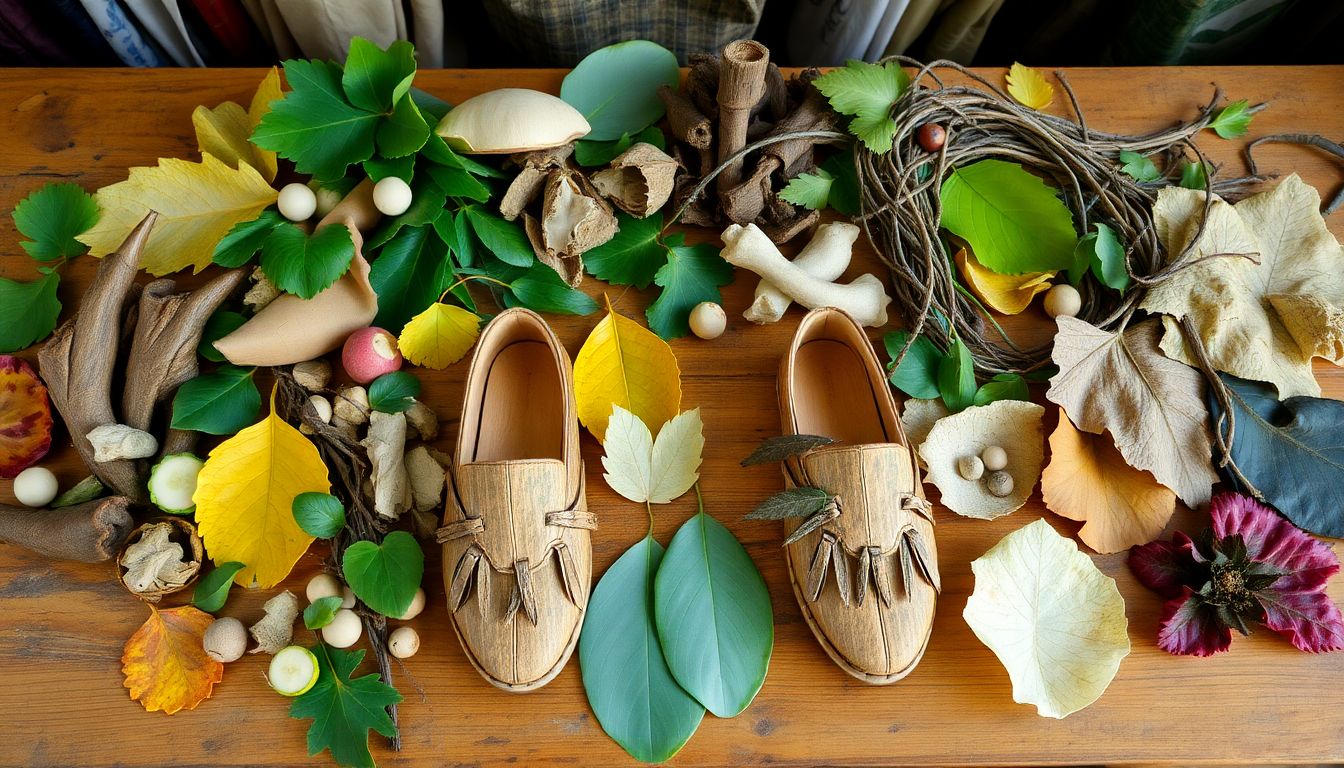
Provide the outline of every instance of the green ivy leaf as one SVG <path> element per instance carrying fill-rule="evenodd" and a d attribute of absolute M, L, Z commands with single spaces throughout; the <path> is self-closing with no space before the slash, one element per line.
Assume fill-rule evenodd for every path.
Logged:
<path fill-rule="evenodd" d="M 892 385 L 909 396 L 921 399 L 937 399 L 940 395 L 938 373 L 943 355 L 928 337 L 921 336 L 916 338 L 899 365 L 893 368 L 889 365 L 889 380 Z M 909 332 L 902 330 L 887 334 L 884 338 L 884 345 L 893 362 L 906 343 Z"/>
<path fill-rule="evenodd" d="M 1056 195 L 1056 190 L 1015 163 L 989 159 L 959 168 L 947 177 L 941 189 L 942 226 L 968 242 L 976 257 L 986 267 L 1002 275 L 1065 270 L 1071 266 L 1077 238 L 1070 211 Z"/>
<path fill-rule="evenodd" d="M 854 117 L 849 123 L 849 131 L 858 138 L 874 153 L 882 154 L 891 151 L 896 127 L 890 113 L 895 103 L 909 86 L 909 77 L 897 62 L 873 64 L 850 59 L 844 68 L 835 69 L 812 82 L 816 88 L 823 94 L 838 113 Z"/>
<path fill-rule="evenodd" d="M 972 404 L 976 406 L 981 406 L 1002 400 L 1013 400 L 1026 401 L 1030 400 L 1029 390 L 1025 379 L 1017 374 L 998 374 L 979 388 L 975 393 Z"/>
<path fill-rule="evenodd" d="M 87 252 L 88 247 L 75 238 L 95 225 L 99 217 L 99 210 L 95 199 L 75 183 L 53 183 L 49 182 L 28 195 L 13 210 L 12 217 L 17 231 L 29 240 L 19 242 L 21 247 L 33 258 L 42 262 L 75 257 Z"/>
<path fill-rule="evenodd" d="M 663 223 L 660 214 L 640 219 L 617 210 L 618 230 L 611 240 L 583 254 L 585 270 L 588 274 L 614 285 L 630 285 L 643 289 L 653 283 L 658 272 L 668 261 L 668 249 L 659 241 Z"/>
<path fill-rule="evenodd" d="M 8 353 L 24 349 L 51 334 L 54 329 L 62 307 L 56 293 L 60 280 L 60 275 L 52 270 L 34 281 L 18 282 L 0 277 L 0 353 Z"/>
<path fill-rule="evenodd" d="M 247 566 L 242 562 L 227 562 L 218 565 L 198 581 L 193 594 L 192 604 L 197 608 L 207 613 L 214 613 L 222 609 L 226 603 L 230 588 L 237 573 Z"/>
<path fill-rule="evenodd" d="M 1131 151 L 1121 151 L 1118 158 L 1122 164 L 1121 171 L 1137 181 L 1142 182 L 1153 182 L 1163 178 L 1161 173 L 1151 159 L 1139 153 Z"/>
<path fill-rule="evenodd" d="M 295 521 L 303 531 L 318 539 L 328 539 L 338 534 L 344 526 L 346 518 L 345 510 L 339 499 L 329 493 L 317 492 L 304 492 L 294 497 L 291 507 Z"/>
<path fill-rule="evenodd" d="M 342 85 L 342 71 L 340 66 L 331 61 L 295 59 L 284 62 L 285 77 L 291 89 L 283 98 L 273 102 L 251 137 L 253 143 L 293 162 L 300 173 L 310 174 L 322 181 L 331 181 L 344 177 L 348 165 L 361 163 L 373 156 L 375 133 L 383 115 L 356 106 L 347 101 Z"/>
<path fill-rule="evenodd" d="M 941 359 L 938 369 L 938 388 L 944 402 L 950 412 L 957 413 L 972 405 L 977 389 L 973 361 L 969 350 L 960 339 L 952 338 L 947 355 Z"/>
<path fill-rule="evenodd" d="M 395 371 L 380 376 L 369 385 L 368 392 L 369 402 L 371 409 L 386 413 L 400 413 L 410 408 L 414 403 L 414 398 L 420 394 L 421 388 L 419 380 L 413 375 L 405 371 Z"/>
<path fill-rule="evenodd" d="M 367 39 L 356 36 L 350 42 L 341 82 L 346 97 L 352 105 L 371 112 L 386 112 L 408 95 L 416 70 L 414 46 L 408 41 L 396 40 L 385 50 Z"/>
<path fill-rule="evenodd" d="M 376 142 L 379 153 L 386 157 L 397 158 L 414 155 L 425 145 L 430 133 L 430 127 L 412 99 L 407 96 L 398 101 L 392 113 L 377 127 Z"/>
<path fill-rule="evenodd" d="M 1182 161 L 1179 187 L 1201 191 L 1207 190 L 1208 182 L 1208 170 L 1206 164 L 1201 162 Z"/>
<path fill-rule="evenodd" d="M 574 153 L 575 160 L 580 166 L 587 167 L 605 166 L 636 143 L 648 143 L 662 150 L 666 150 L 666 139 L 661 129 L 656 126 L 650 126 L 635 134 L 623 133 L 620 138 L 609 141 L 598 141 L 582 139 L 575 142 Z"/>
<path fill-rule="evenodd" d="M 374 768 L 374 761 L 368 747 L 368 731 L 373 730 L 386 737 L 395 736 L 396 730 L 386 707 L 399 703 L 403 697 L 393 688 L 380 681 L 376 673 L 352 679 L 351 675 L 364 659 L 364 650 L 344 651 L 319 643 L 312 650 L 319 663 L 319 678 L 309 691 L 295 698 L 290 708 L 290 716 L 297 719 L 313 719 L 307 735 L 308 753 L 313 756 L 329 748 L 333 760 L 340 765 L 358 768 Z"/>
<path fill-rule="evenodd" d="M 538 312 L 577 315 L 587 315 L 599 309 L 596 302 L 584 293 L 566 284 L 553 269 L 536 261 L 521 275 L 510 282 L 509 294 L 512 299 L 509 306 L 522 306 Z"/>
<path fill-rule="evenodd" d="M 471 205 L 463 209 L 476 235 L 484 246 L 500 260 L 507 264 L 518 267 L 528 267 L 535 259 L 534 252 L 525 234 L 520 226 L 488 211 L 481 205 Z"/>
<path fill-rule="evenodd" d="M 722 303 L 722 296 L 718 288 L 733 282 L 735 272 L 732 266 L 722 259 L 717 248 L 707 243 L 685 246 L 682 234 L 667 237 L 667 263 L 656 272 L 654 282 L 663 289 L 658 296 L 647 308 L 646 315 L 650 329 L 665 340 L 684 336 L 690 332 L 688 320 L 691 310 L 702 302 Z"/>
<path fill-rule="evenodd" d="M 195 431 L 218 435 L 234 434 L 257 420 L 261 406 L 261 397 L 253 377 L 254 369 L 222 364 L 215 372 L 200 375 L 180 386 L 173 399 L 171 425 L 174 429 Z"/>
<path fill-rule="evenodd" d="M 411 534 L 401 530 L 389 532 L 380 545 L 367 540 L 354 543 L 346 549 L 342 559 L 342 570 L 345 580 L 355 595 L 371 609 L 385 616 L 395 618 L 405 614 L 421 584 L 424 568 L 424 557 L 420 546 Z"/>
<path fill-rule="evenodd" d="M 310 235 L 293 223 L 284 223 L 274 228 L 263 245 L 260 266 L 266 277 L 280 289 L 308 300 L 332 284 L 348 271 L 355 249 L 350 231 L 345 225 L 325 226 Z"/>
<path fill-rule="evenodd" d="M 262 248 L 270 234 L 278 227 L 288 222 L 276 209 L 265 209 L 256 219 L 236 224 L 216 245 L 212 258 L 214 264 L 228 268 L 243 267 Z"/>
<path fill-rule="evenodd" d="M 417 226 L 404 228 L 383 247 L 370 272 L 370 282 L 379 299 L 375 324 L 398 335 L 407 322 L 432 304 L 453 281 L 453 273 L 446 246 L 431 226 Z"/>
<path fill-rule="evenodd" d="M 1223 139 L 1230 139 L 1242 136 L 1247 132 L 1253 116 L 1249 109 L 1249 102 L 1245 98 L 1231 103 L 1224 107 L 1214 116 L 1208 126 Z"/>
<path fill-rule="evenodd" d="M 826 208 L 834 178 L 829 172 L 819 167 L 816 173 L 803 173 L 793 178 L 779 194 L 782 199 L 811 210 Z"/>
<path fill-rule="evenodd" d="M 213 362 L 224 362 L 225 358 L 214 346 L 214 342 L 231 333 L 245 323 L 247 318 L 240 313 L 228 310 L 217 310 L 207 321 L 202 331 L 201 338 L 197 348 L 197 354 L 204 359 Z"/>
<path fill-rule="evenodd" d="M 660 84 L 677 88 L 681 79 L 677 59 L 674 54 L 656 43 L 646 40 L 630 40 L 601 48 L 584 57 L 565 77 L 560 88 L 560 97 L 581 112 L 592 128 L 586 140 L 602 141 L 619 139 L 623 134 L 635 134 L 663 117 L 666 108 L 657 93 Z"/>
<path fill-rule="evenodd" d="M 330 624 L 336 613 L 341 607 L 343 600 L 343 595 L 334 595 L 320 598 L 308 605 L 303 612 L 303 619 L 305 627 L 310 630 L 318 630 Z"/>
<path fill-rule="evenodd" d="M 1074 263 L 1069 270 L 1070 282 L 1076 286 L 1081 281 L 1083 273 L 1089 270 L 1102 284 L 1119 291 L 1123 291 L 1128 287 L 1130 278 L 1127 269 L 1124 248 L 1111 228 L 1106 224 L 1098 222 L 1094 224 L 1095 231 L 1079 239 L 1075 250 Z"/>

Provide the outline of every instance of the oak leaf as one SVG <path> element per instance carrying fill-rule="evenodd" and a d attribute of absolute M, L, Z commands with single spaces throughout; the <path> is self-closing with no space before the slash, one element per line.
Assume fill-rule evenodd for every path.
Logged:
<path fill-rule="evenodd" d="M 212 616 L 191 606 L 160 610 L 150 606 L 151 616 L 125 644 L 122 660 L 125 687 L 129 689 L 131 698 L 140 702 L 147 711 L 161 711 L 172 714 L 182 709 L 192 709 L 211 695 L 214 685 L 222 680 L 224 666 L 205 653 L 202 642 L 205 630 L 214 620 Z"/>
<path fill-rule="evenodd" d="M 275 152 L 262 149 L 250 141 L 250 136 L 270 107 L 270 103 L 282 97 L 278 68 L 272 67 L 259 85 L 247 110 L 235 102 L 227 101 L 212 109 L 201 105 L 191 114 L 200 153 L 212 155 L 235 168 L 240 163 L 245 163 L 259 172 L 267 182 L 273 182 L 277 172 L 277 161 Z"/>
<path fill-rule="evenodd" d="M 1051 289 L 1051 281 L 1057 274 L 1053 271 L 1024 273 L 1015 275 L 1000 274 L 985 267 L 964 248 L 958 251 L 954 258 L 958 269 L 970 290 L 982 301 L 992 309 L 1004 315 L 1014 315 L 1023 312 L 1030 304 L 1035 296 Z"/>
<path fill-rule="evenodd" d="M 602 441 L 614 406 L 619 406 L 639 417 L 651 431 L 678 415 L 681 395 L 679 366 L 675 355 L 666 342 L 634 321 L 614 312 L 608 300 L 606 317 L 598 323 L 585 341 L 574 361 L 574 389 L 579 420 L 597 440 Z"/>

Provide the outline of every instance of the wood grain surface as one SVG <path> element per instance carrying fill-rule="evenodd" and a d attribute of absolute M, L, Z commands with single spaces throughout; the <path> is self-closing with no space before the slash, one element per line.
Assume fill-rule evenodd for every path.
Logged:
<path fill-rule="evenodd" d="M 834 668 L 803 623 L 788 584 L 778 524 L 742 521 L 743 515 L 782 483 L 775 467 L 739 468 L 738 462 L 759 440 L 777 433 L 774 372 L 800 314 L 795 309 L 777 325 L 757 328 L 739 319 L 757 280 L 741 272 L 724 294 L 731 328 L 714 343 L 687 338 L 673 342 L 684 375 L 684 407 L 702 407 L 707 441 L 701 479 L 708 508 L 742 540 L 769 584 L 778 627 L 769 676 L 754 705 L 734 720 L 707 718 L 673 765 L 882 764 L 1278 763 L 1344 761 L 1344 653 L 1308 656 L 1267 630 L 1234 641 L 1231 653 L 1210 659 L 1172 658 L 1154 645 L 1161 600 L 1135 583 L 1119 555 L 1094 558 L 1125 595 L 1133 650 L 1102 700 L 1063 721 L 1039 718 L 1033 707 L 1013 703 L 1008 675 L 960 617 L 973 584 L 968 564 L 1005 534 L 1045 514 L 1037 493 L 1026 508 L 991 523 L 939 512 L 937 532 L 944 586 L 928 655 L 909 678 L 890 687 L 867 687 Z M 55 563 L 0 545 L 0 765 L 306 765 L 305 722 L 287 718 L 288 701 L 270 692 L 262 678 L 266 658 L 248 657 L 230 666 L 210 701 L 172 716 L 145 712 L 122 688 L 121 649 L 148 611 L 115 581 L 113 566 Z M 158 71 L 0 69 L 0 208 L 7 212 L 41 182 L 69 179 L 90 190 L 125 179 L 129 166 L 152 165 L 158 157 L 195 157 L 190 114 L 196 104 L 249 99 L 261 70 Z M 381 765 L 628 764 L 633 762 L 603 734 L 584 700 L 577 659 L 542 691 L 520 696 L 495 690 L 475 674 L 449 628 L 436 547 L 429 547 L 429 608 L 412 623 L 422 635 L 422 651 L 397 672 L 404 748 L 395 755 L 375 736 L 374 754 Z M 1067 72 L 1094 129 L 1143 132 L 1194 114 L 1220 84 L 1230 97 L 1272 102 L 1253 122 L 1251 136 L 1299 130 L 1344 139 L 1344 67 L 1314 68 L 1075 69 Z M 598 575 L 645 530 L 644 510 L 615 496 L 601 479 L 599 445 L 585 434 L 589 500 L 602 525 L 594 537 L 594 572 Z M 505 85 L 557 90 L 563 73 L 555 71 L 424 72 L 416 83 L 450 102 Z M 1258 156 L 1264 171 L 1299 174 L 1329 197 L 1340 186 L 1344 168 L 1326 155 L 1302 148 L 1266 145 Z M 456 431 L 465 363 L 442 372 L 420 371 L 427 400 L 445 423 L 438 447 L 448 449 Z M 0 275 L 27 280 L 36 275 L 6 215 L 0 222 Z M 59 293 L 68 313 L 90 281 L 96 261 L 83 257 L 67 267 Z M 67 485 L 85 474 L 63 430 L 47 463 Z M 657 536 L 663 543 L 695 507 L 691 495 L 657 509 Z M 1199 141 L 1212 158 L 1242 173 L 1241 141 L 1223 141 L 1206 131 Z M 599 317 L 551 318 L 562 341 L 573 355 Z M 235 593 L 223 613 L 252 623 L 270 593 Z M 649 293 L 613 287 L 609 293 L 617 310 L 641 319 Z M 286 584 L 297 593 L 317 570 L 326 548 L 314 547 Z M 1317 369 L 1327 396 L 1344 397 L 1344 375 L 1336 368 Z M 1206 516 L 1183 511 L 1172 524 L 1191 530 L 1204 527 Z M 850 274 L 878 268 L 866 245 Z M 1049 514 L 1049 521 L 1067 535 L 1078 525 Z M 1344 236 L 1344 212 L 1329 219 L 1335 234 Z M 1344 580 L 1335 579 L 1330 594 L 1344 601 Z M 0 502 L 12 500 L 9 481 L 0 481 Z M 584 286 L 596 295 L 606 287 L 591 279 Z"/>

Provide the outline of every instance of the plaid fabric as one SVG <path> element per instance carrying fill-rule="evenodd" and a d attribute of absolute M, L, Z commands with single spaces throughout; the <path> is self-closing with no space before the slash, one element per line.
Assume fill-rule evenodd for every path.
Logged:
<path fill-rule="evenodd" d="M 649 39 L 674 52 L 684 66 L 690 53 L 717 52 L 730 41 L 753 36 L 766 0 L 485 0 L 486 11 L 498 35 L 514 49 L 520 63 L 542 66 L 572 67 L 587 54 L 606 45 L 633 39 Z"/>

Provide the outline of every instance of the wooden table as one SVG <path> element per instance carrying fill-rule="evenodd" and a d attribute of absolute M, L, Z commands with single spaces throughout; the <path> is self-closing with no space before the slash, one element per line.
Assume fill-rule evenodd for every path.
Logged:
<path fill-rule="evenodd" d="M 701 479 L 708 508 L 742 540 L 769 584 L 777 623 L 771 671 L 754 705 L 734 720 L 707 718 L 673 764 L 1001 764 L 1313 762 L 1344 761 L 1344 654 L 1304 655 L 1267 629 L 1234 641 L 1231 653 L 1209 659 L 1171 657 L 1154 645 L 1161 600 L 1134 582 L 1120 555 L 1094 558 L 1125 594 L 1133 650 L 1102 700 L 1063 721 L 1039 718 L 1032 707 L 1013 703 L 1007 674 L 960 617 L 973 584 L 968 564 L 1004 535 L 1046 513 L 1037 496 L 1021 511 L 990 523 L 937 512 L 944 590 L 928 655 L 909 679 L 889 687 L 870 687 L 851 679 L 830 663 L 805 626 L 788 585 L 777 525 L 742 521 L 742 515 L 781 484 L 775 467 L 740 469 L 737 462 L 760 440 L 776 433 L 775 370 L 798 316 L 759 328 L 738 319 L 757 281 L 744 272 L 724 293 L 732 327 L 715 343 L 686 338 L 672 343 L 683 367 L 684 407 L 702 407 L 707 441 Z M 172 716 L 144 712 L 121 685 L 121 647 L 148 612 L 116 582 L 113 566 L 54 563 L 0 545 L 0 763 L 19 765 L 273 765 L 305 763 L 305 722 L 287 718 L 288 701 L 268 691 L 261 677 L 266 659 L 250 657 L 229 666 L 212 699 Z M 0 209 L 6 211 L 45 180 L 72 180 L 90 190 L 123 180 L 130 166 L 152 165 L 157 157 L 195 157 L 191 109 L 229 99 L 245 103 L 262 74 L 256 70 L 0 70 Z M 521 697 L 485 685 L 469 665 L 448 625 L 436 551 L 429 547 L 429 609 L 415 621 L 423 648 L 399 676 L 403 751 L 393 755 L 375 735 L 379 764 L 630 764 L 629 758 L 604 735 L 586 704 L 576 659 L 545 689 Z M 1230 97 L 1272 102 L 1252 125 L 1252 136 L 1298 130 L 1344 139 L 1344 67 L 1076 70 L 1067 73 L 1094 128 L 1127 132 L 1146 131 L 1192 115 L 1219 83 Z M 597 575 L 644 532 L 645 512 L 613 494 L 601 479 L 598 444 L 584 437 L 590 504 L 602 522 L 594 540 Z M 416 83 L 451 102 L 507 84 L 556 91 L 563 73 L 555 71 L 457 72 L 424 72 Z M 1310 150 L 1266 145 L 1259 156 L 1264 170 L 1283 173 L 1295 170 L 1329 196 L 1341 181 L 1340 164 Z M 441 372 L 417 371 L 445 427 L 438 444 L 447 450 L 456 429 L 465 363 Z M 36 276 L 5 216 L 0 274 L 24 280 Z M 83 257 L 67 268 L 59 293 L 68 310 L 75 305 L 94 272 L 95 260 Z M 68 484 L 85 474 L 63 431 L 47 464 Z M 663 543 L 695 507 L 690 496 L 657 509 L 657 535 Z M 1199 141 L 1212 158 L 1241 173 L 1240 141 L 1222 141 L 1207 131 Z M 551 318 L 572 355 L 599 317 Z M 268 595 L 236 592 L 224 612 L 251 623 Z M 617 287 L 609 292 L 618 311 L 640 318 L 649 295 Z M 285 585 L 301 594 L 325 550 L 315 546 Z M 1344 373 L 1330 366 L 1318 370 L 1327 396 L 1344 397 Z M 1205 517 L 1183 511 L 1172 525 L 1197 531 Z M 1048 514 L 1055 527 L 1070 534 L 1078 525 Z M 1336 235 L 1344 235 L 1344 213 L 1329 220 Z M 1335 579 L 1330 594 L 1344 601 L 1344 579 Z M 0 501 L 12 501 L 9 481 L 0 481 Z M 866 251 L 854 270 L 877 268 Z M 585 288 L 596 295 L 606 287 L 589 278 Z"/>

